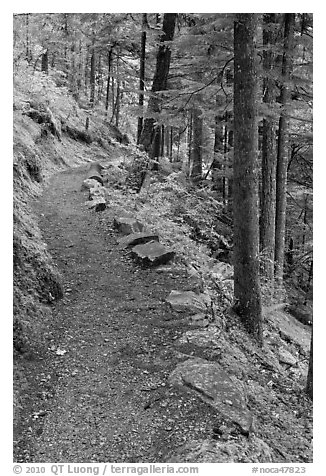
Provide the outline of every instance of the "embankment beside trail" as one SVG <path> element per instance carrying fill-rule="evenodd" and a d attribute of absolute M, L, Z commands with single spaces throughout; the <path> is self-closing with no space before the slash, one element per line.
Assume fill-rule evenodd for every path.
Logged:
<path fill-rule="evenodd" d="M 45 133 L 45 125 L 36 122 L 25 114 L 24 98 L 18 92 L 15 98 L 14 111 L 13 156 L 13 301 L 14 387 L 14 427 L 19 428 L 21 421 L 21 410 L 27 405 L 24 401 L 26 390 L 30 384 L 25 369 L 26 362 L 34 358 L 46 344 L 44 337 L 44 331 L 52 317 L 51 304 L 63 295 L 60 275 L 44 242 L 38 226 L 38 218 L 32 211 L 33 200 L 37 199 L 53 174 L 58 171 L 94 160 L 107 160 L 110 156 L 110 149 L 101 147 L 98 142 L 88 144 L 75 140 L 65 133 L 59 138 L 49 132 Z M 57 108 L 56 115 L 60 114 Z"/>

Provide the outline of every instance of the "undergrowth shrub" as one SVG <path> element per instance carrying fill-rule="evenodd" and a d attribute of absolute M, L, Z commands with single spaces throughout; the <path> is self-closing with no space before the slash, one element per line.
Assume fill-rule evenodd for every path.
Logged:
<path fill-rule="evenodd" d="M 210 217 L 213 209 L 216 214 L 220 208 L 220 204 L 213 200 L 200 197 L 188 184 L 182 172 L 175 172 L 165 177 L 158 175 L 152 175 L 149 185 L 143 188 L 139 194 L 132 190 L 127 190 L 113 188 L 108 191 L 111 205 L 111 212 L 115 215 L 123 214 L 132 212 L 133 216 L 145 224 L 148 230 L 159 234 L 161 242 L 172 248 L 176 253 L 176 260 L 186 265 L 194 268 L 204 283 L 205 288 L 213 295 L 218 297 L 219 307 L 230 305 L 233 293 L 233 284 L 231 279 L 225 280 L 223 276 L 216 273 L 215 266 L 217 262 L 212 256 L 211 249 L 203 242 L 198 242 L 193 232 L 193 227 L 187 219 L 188 216 L 210 233 L 214 217 Z M 219 235 L 211 233 L 211 240 L 215 236 L 218 243 Z"/>

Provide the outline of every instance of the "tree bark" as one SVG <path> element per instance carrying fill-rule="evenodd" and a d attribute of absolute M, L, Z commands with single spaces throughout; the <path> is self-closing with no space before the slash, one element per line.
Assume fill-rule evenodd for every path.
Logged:
<path fill-rule="evenodd" d="M 221 159 L 223 151 L 223 127 L 221 117 L 218 115 L 215 116 L 214 139 L 214 145 L 213 149 L 214 153 L 214 157 L 213 162 L 211 167 L 212 173 L 213 190 L 217 191 L 222 197 L 223 189 L 222 169 L 223 165 Z M 216 104 L 218 107 L 218 100 L 216 100 Z"/>
<path fill-rule="evenodd" d="M 312 401 L 313 399 L 313 333 L 312 331 L 311 337 L 310 354 L 308 371 L 306 387 L 306 392 L 311 399 Z"/>
<path fill-rule="evenodd" d="M 142 26 L 141 45 L 140 62 L 139 85 L 139 98 L 138 102 L 140 109 L 143 109 L 144 100 L 145 78 L 145 70 L 146 48 L 146 40 L 147 32 L 146 34 L 147 19 L 147 15 L 145 12 L 142 16 Z M 137 144 L 140 144 L 140 139 L 143 126 L 143 115 L 138 118 Z"/>
<path fill-rule="evenodd" d="M 95 41 L 93 38 L 92 47 L 91 60 L 90 79 L 90 102 L 92 107 L 94 106 L 95 98 L 95 80 L 96 64 L 95 45 Z"/>
<path fill-rule="evenodd" d="M 194 107 L 192 116 L 193 122 L 193 129 L 191 149 L 191 163 L 192 167 L 190 177 L 194 182 L 199 182 L 202 177 L 202 149 L 203 127 L 203 120 L 201 116 L 201 111 L 198 107 Z"/>
<path fill-rule="evenodd" d="M 111 47 L 108 54 L 108 75 L 107 79 L 106 98 L 105 104 L 106 116 L 108 113 L 109 100 L 110 90 L 110 85 L 112 60 L 112 56 L 113 48 Z"/>
<path fill-rule="evenodd" d="M 264 118 L 263 123 L 262 158 L 262 175 L 261 208 L 260 235 L 261 249 L 263 256 L 262 274 L 269 284 L 273 285 L 274 274 L 275 234 L 275 210 L 276 188 L 276 165 L 277 161 L 276 146 L 276 127 L 275 120 L 271 115 Z M 266 48 L 263 53 L 263 65 L 265 74 L 263 88 L 264 88 L 263 101 L 267 106 L 271 106 L 275 103 L 276 97 L 276 85 L 272 74 L 274 67 L 275 55 L 272 49 L 276 42 L 276 33 L 275 29 L 276 21 L 276 14 L 264 14 L 263 44 Z"/>
<path fill-rule="evenodd" d="M 276 215 L 275 238 L 275 248 L 276 276 L 279 282 L 282 282 L 283 278 L 284 259 L 285 249 L 286 206 L 287 174 L 288 155 L 289 151 L 288 142 L 288 138 L 289 120 L 287 114 L 287 109 L 291 96 L 291 91 L 288 82 L 290 78 L 292 69 L 292 56 L 294 41 L 294 32 L 295 14 L 291 13 L 284 15 L 284 50 L 282 62 L 282 79 L 283 83 L 281 89 L 281 103 L 283 109 L 279 120 L 278 137 L 277 163 L 276 178 Z"/>
<path fill-rule="evenodd" d="M 45 73 L 46 74 L 48 74 L 49 70 L 49 60 L 48 49 L 47 47 L 43 53 L 42 52 L 41 65 L 41 71 Z"/>
<path fill-rule="evenodd" d="M 258 254 L 259 250 L 258 195 L 258 119 L 257 92 L 258 82 L 256 49 L 255 45 L 257 32 L 257 14 L 238 14 L 234 26 L 234 147 L 233 188 L 234 196 L 233 201 L 234 209 L 233 213 L 234 221 L 234 283 L 235 309 L 240 316 L 249 332 L 262 344 L 262 318 Z"/>
<path fill-rule="evenodd" d="M 161 110 L 161 100 L 155 93 L 163 91 L 167 88 L 167 80 L 169 71 L 171 56 L 171 51 L 170 46 L 165 43 L 173 40 L 177 13 L 165 13 L 163 19 L 163 32 L 160 39 L 160 44 L 156 60 L 156 67 L 151 91 L 152 93 L 148 101 L 147 114 L 149 116 L 152 114 L 157 117 Z M 144 145 L 144 149 L 152 155 L 153 151 L 151 151 L 154 138 L 154 129 L 155 119 L 152 117 L 147 117 L 144 121 L 144 123 L 140 139 L 140 144 Z"/>

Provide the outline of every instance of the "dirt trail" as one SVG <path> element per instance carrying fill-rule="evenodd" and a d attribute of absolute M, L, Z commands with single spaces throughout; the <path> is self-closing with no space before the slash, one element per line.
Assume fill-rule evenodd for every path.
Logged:
<path fill-rule="evenodd" d="M 182 289 L 185 276 L 142 269 L 116 248 L 116 234 L 106 216 L 90 212 L 85 205 L 86 195 L 79 191 L 86 168 L 77 168 L 55 175 L 36 206 L 41 228 L 49 249 L 63 275 L 66 296 L 54 306 L 54 319 L 49 330 L 49 349 L 45 354 L 41 363 L 42 369 L 35 377 L 42 384 L 54 387 L 54 397 L 48 401 L 46 411 L 32 420 L 32 440 L 30 462 L 158 462 L 163 460 L 166 452 L 183 443 L 186 439 L 207 436 L 214 422 L 212 410 L 198 399 L 189 397 L 185 398 L 167 386 L 167 376 L 178 361 L 178 354 L 173 348 L 173 341 L 185 330 L 184 323 L 177 321 L 163 301 L 171 289 Z"/>

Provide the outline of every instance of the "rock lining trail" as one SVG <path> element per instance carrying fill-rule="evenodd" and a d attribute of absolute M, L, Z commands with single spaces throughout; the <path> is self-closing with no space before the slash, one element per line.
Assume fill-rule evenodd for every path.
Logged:
<path fill-rule="evenodd" d="M 117 234 L 103 214 L 89 211 L 85 205 L 86 196 L 80 189 L 86 168 L 80 167 L 56 174 L 35 206 L 40 219 L 40 227 L 49 250 L 63 276 L 65 297 L 54 305 L 53 321 L 46 337 L 50 345 L 38 364 L 42 368 L 35 377 L 41 385 L 53 385 L 54 397 L 47 402 L 44 416 L 38 416 L 34 409 L 29 460 L 36 462 L 163 462 L 166 453 L 190 440 L 209 435 L 214 421 L 214 411 L 197 398 L 189 395 L 185 398 L 168 384 L 168 375 L 184 355 L 173 349 L 173 343 L 187 327 L 183 320 L 175 317 L 163 300 L 177 284 L 179 290 L 186 282 L 186 275 L 173 267 L 167 272 L 141 268 L 128 257 L 117 245 Z"/>

